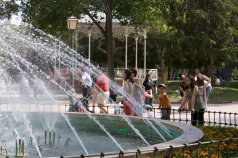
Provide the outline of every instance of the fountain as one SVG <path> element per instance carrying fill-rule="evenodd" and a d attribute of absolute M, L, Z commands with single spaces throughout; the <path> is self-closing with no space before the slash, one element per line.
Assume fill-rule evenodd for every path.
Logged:
<path fill-rule="evenodd" d="M 56 38 L 41 31 L 33 28 L 24 26 L 2 25 L 0 32 L 0 60 L 2 64 L 0 66 L 0 100 L 1 104 L 0 123 L 0 158 L 2 154 L 9 157 L 52 157 L 80 155 L 87 155 L 99 153 L 122 151 L 122 152 L 140 148 L 143 149 L 159 144 L 161 146 L 170 144 L 187 143 L 193 142 L 200 139 L 202 135 L 201 131 L 193 127 L 174 123 L 169 121 L 157 120 L 151 118 L 135 117 L 128 117 L 124 115 L 114 115 L 92 114 L 86 111 L 83 113 L 63 113 L 61 109 L 64 104 L 68 104 L 68 96 L 75 93 L 70 80 L 73 74 L 76 80 L 78 68 L 82 67 L 94 73 L 98 72 L 97 68 L 89 63 L 82 57 Z M 124 96 L 128 96 L 117 85 L 112 82 L 110 89 Z M 63 68 L 69 72 L 68 77 L 58 75 Z M 142 110 L 135 101 L 133 104 L 139 116 Z M 192 137 L 191 131 L 198 133 L 195 137 Z"/>

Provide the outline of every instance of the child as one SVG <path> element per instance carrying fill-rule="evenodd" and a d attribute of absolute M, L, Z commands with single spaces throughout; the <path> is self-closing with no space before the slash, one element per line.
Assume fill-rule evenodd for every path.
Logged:
<path fill-rule="evenodd" d="M 171 109 L 171 105 L 167 94 L 166 91 L 166 85 L 164 84 L 160 84 L 158 87 L 160 93 L 159 98 L 159 107 L 161 110 L 161 119 L 170 120 Z"/>
<path fill-rule="evenodd" d="M 144 104 L 144 108 L 148 111 L 153 109 L 153 107 L 149 104 L 148 103 L 147 101 L 146 103 L 146 98 L 153 98 L 152 92 L 148 91 L 145 91 L 145 87 L 143 85 L 142 87 L 143 98 Z"/>

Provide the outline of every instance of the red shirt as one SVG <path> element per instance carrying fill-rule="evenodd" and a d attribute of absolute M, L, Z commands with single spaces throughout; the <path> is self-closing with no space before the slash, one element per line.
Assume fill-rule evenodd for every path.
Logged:
<path fill-rule="evenodd" d="M 98 77 L 96 81 L 95 80 L 96 87 L 99 92 L 101 91 L 105 92 L 109 91 L 109 80 L 107 76 L 105 74 L 101 73 Z"/>

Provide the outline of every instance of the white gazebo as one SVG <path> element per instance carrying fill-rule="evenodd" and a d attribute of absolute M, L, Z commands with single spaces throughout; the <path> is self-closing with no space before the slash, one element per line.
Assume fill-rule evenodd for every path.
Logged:
<path fill-rule="evenodd" d="M 147 69 L 146 64 L 146 57 L 147 53 L 146 46 L 147 33 L 147 29 L 136 29 L 135 27 L 129 26 L 125 26 L 121 25 L 117 22 L 114 22 L 113 25 L 113 33 L 114 37 L 126 38 L 125 39 L 125 68 L 128 68 L 128 38 L 130 37 L 135 39 L 135 46 L 135 67 L 138 71 L 138 77 L 142 79 L 144 79 L 145 76 L 147 72 L 151 70 L 146 70 Z M 103 36 L 101 32 L 96 25 L 92 23 L 82 22 L 78 22 L 77 28 L 78 26 L 77 32 L 80 34 L 78 35 L 83 34 L 87 36 L 88 36 L 88 62 L 92 61 L 91 60 L 91 39 L 94 38 L 99 38 Z M 144 58 L 144 64 L 143 68 L 138 68 L 138 40 L 141 36 L 144 40 L 144 50 L 143 54 Z M 103 22 L 100 24 L 103 26 L 106 24 Z M 152 76 L 156 76 L 156 80 L 157 78 L 157 74 Z M 155 70 L 151 71 L 154 72 Z"/>

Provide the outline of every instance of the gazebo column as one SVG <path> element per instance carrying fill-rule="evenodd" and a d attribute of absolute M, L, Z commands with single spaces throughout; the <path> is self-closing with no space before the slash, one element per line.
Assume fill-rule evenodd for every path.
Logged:
<path fill-rule="evenodd" d="M 135 39 L 136 50 L 134 51 L 136 51 L 135 54 L 135 67 L 137 70 L 138 66 L 138 61 L 137 63 L 138 59 L 138 36 L 136 36 Z"/>

